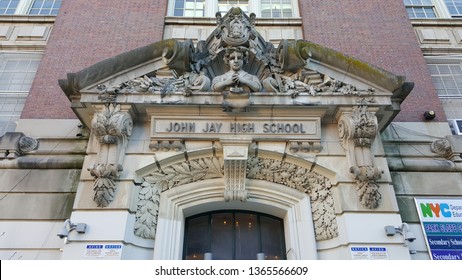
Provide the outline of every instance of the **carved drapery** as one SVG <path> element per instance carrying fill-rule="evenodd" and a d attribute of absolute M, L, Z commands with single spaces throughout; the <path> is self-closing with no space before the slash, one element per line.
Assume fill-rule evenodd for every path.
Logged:
<path fill-rule="evenodd" d="M 99 143 L 98 160 L 92 165 L 88 169 L 90 173 L 95 179 L 93 190 L 93 199 L 98 207 L 106 207 L 113 201 L 116 190 L 116 185 L 115 181 L 119 178 L 119 173 L 123 170 L 122 163 L 128 138 L 131 134 L 133 126 L 133 122 L 130 114 L 126 111 L 122 111 L 120 105 L 108 103 L 96 109 L 100 109 L 94 116 L 92 120 L 92 130 Z"/>
<path fill-rule="evenodd" d="M 246 174 L 248 179 L 264 180 L 284 185 L 305 193 L 310 197 L 316 237 L 317 240 L 326 240 L 338 236 L 338 231 L 334 207 L 334 202 L 329 179 L 296 164 L 276 160 L 256 157 L 250 157 L 246 162 Z M 155 171 L 144 177 L 144 181 L 141 185 L 136 215 L 135 234 L 141 237 L 154 239 L 157 222 L 160 192 L 181 185 L 207 179 L 220 178 L 224 176 L 223 160 L 216 157 L 209 157 L 178 163 Z"/>
<path fill-rule="evenodd" d="M 377 119 L 374 113 L 368 110 L 368 106 L 354 106 L 352 111 L 343 112 L 339 119 L 338 126 L 339 135 L 342 146 L 346 151 L 350 167 L 350 172 L 356 181 L 356 186 L 361 204 L 370 209 L 378 208 L 381 197 L 379 190 L 379 186 L 375 181 L 381 177 L 381 171 L 375 166 L 371 147 L 372 143 L 377 135 L 378 131 Z"/>

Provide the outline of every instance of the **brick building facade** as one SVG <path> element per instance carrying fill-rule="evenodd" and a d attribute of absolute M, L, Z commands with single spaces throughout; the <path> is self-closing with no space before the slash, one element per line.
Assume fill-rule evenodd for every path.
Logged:
<path fill-rule="evenodd" d="M 46 41 L 37 51 L 43 54 L 16 128 L 0 138 L 1 223 L 6 230 L 0 245 L 0 259 L 20 256 L 24 259 L 80 259 L 105 258 L 89 256 L 88 245 L 113 245 L 123 249 L 109 259 L 163 259 L 218 258 L 221 250 L 201 247 L 197 254 L 191 244 L 197 219 L 208 219 L 209 227 L 216 216 L 258 220 L 259 233 L 266 218 L 273 227 L 271 232 L 281 231 L 281 256 L 258 247 L 256 258 L 311 259 L 352 259 L 351 247 L 384 247 L 387 259 L 431 259 L 414 200 L 421 197 L 445 197 L 460 199 L 462 138 L 452 134 L 446 117 L 447 103 L 441 103 L 432 80 L 415 22 L 410 20 L 402 1 L 271 1 L 273 9 L 258 1 L 241 1 L 242 15 L 227 1 L 101 1 L 63 0 L 56 18 L 44 15 L 41 22 L 31 16 L 21 19 L 0 14 L 2 51 L 9 52 L 7 41 L 13 41 L 19 25 L 49 25 Z M 235 82 L 234 87 L 215 91 L 205 85 L 226 74 L 225 52 L 234 47 L 247 49 L 243 71 L 256 77 L 259 89 L 237 97 L 230 94 L 244 83 Z M 398 235 L 391 237 L 383 229 L 389 225 L 404 227 L 403 222 L 418 238 L 412 244 Z M 25 237 L 12 233 L 39 228 L 33 241 L 25 242 Z M 239 35 L 252 34 L 245 40 L 232 34 L 233 18 Z M 22 51 L 29 49 L 17 38 L 13 46 Z M 173 224 L 179 220 L 180 230 Z M 59 232 L 66 242 L 55 235 Z M 17 205 L 32 205 L 28 209 Z"/>

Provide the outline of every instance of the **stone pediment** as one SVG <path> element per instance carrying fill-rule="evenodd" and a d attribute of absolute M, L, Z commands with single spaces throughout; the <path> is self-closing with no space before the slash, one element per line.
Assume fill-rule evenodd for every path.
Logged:
<path fill-rule="evenodd" d="M 225 15 L 217 14 L 217 27 L 205 41 L 199 41 L 196 46 L 189 40 L 182 42 L 174 40 L 165 40 L 113 57 L 75 73 L 68 74 L 68 79 L 60 81 L 60 85 L 73 103 L 73 107 L 78 116 L 88 125 L 90 120 L 87 116 L 92 114 L 89 104 L 111 102 L 136 104 L 137 111 L 145 112 L 147 107 L 157 104 L 194 105 L 203 105 L 205 98 L 210 106 L 219 105 L 225 111 L 237 113 L 247 111 L 253 106 L 280 106 L 306 105 L 325 108 L 324 116 L 332 118 L 337 106 L 370 105 L 378 107 L 379 126 L 381 130 L 399 112 L 399 105 L 412 88 L 412 84 L 405 82 L 405 77 L 398 76 L 353 58 L 305 40 L 292 41 L 282 40 L 277 48 L 265 41 L 255 28 L 255 14 L 248 16 L 238 8 L 233 8 Z"/>

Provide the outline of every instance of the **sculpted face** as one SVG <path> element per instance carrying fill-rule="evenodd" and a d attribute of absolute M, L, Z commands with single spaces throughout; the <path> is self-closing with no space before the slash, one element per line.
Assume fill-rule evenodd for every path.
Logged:
<path fill-rule="evenodd" d="M 231 68 L 234 71 L 240 71 L 243 65 L 243 54 L 240 52 L 234 52 L 229 55 L 229 64 Z"/>

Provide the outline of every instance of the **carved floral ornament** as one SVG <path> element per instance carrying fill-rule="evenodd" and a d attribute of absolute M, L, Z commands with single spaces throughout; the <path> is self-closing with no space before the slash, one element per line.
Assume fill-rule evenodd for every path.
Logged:
<path fill-rule="evenodd" d="M 246 163 L 246 169 L 247 179 L 263 180 L 280 184 L 307 194 L 310 198 L 314 226 L 317 240 L 326 240 L 338 236 L 338 231 L 334 207 L 334 202 L 329 179 L 296 164 L 277 160 L 257 157 L 250 157 Z M 182 185 L 208 179 L 224 178 L 224 159 L 212 156 L 178 163 L 166 167 L 152 172 L 145 177 L 139 192 L 134 232 L 138 237 L 154 239 L 155 238 L 159 207 L 160 195 L 163 191 Z"/>
<path fill-rule="evenodd" d="M 272 43 L 265 41 L 255 28 L 255 14 L 248 16 L 239 8 L 233 8 L 223 17 L 217 12 L 217 29 L 204 41 L 199 41 L 195 47 L 191 40 L 184 42 L 174 42 L 173 46 L 165 48 L 162 54 L 163 60 L 171 72 L 171 77 L 155 73 L 147 74 L 119 84 L 99 85 L 100 98 L 109 102 L 113 102 L 118 94 L 159 94 L 163 97 L 173 94 L 182 94 L 186 96 L 200 92 L 214 92 L 245 94 L 252 92 L 272 92 L 278 94 L 290 95 L 293 99 L 300 95 L 345 95 L 370 96 L 374 94 L 375 89 L 371 88 L 360 89 L 314 70 L 310 69 L 306 66 L 312 55 L 302 41 L 292 41 L 282 40 L 276 49 Z M 368 98 L 368 102 L 374 101 Z"/>
<path fill-rule="evenodd" d="M 133 121 L 129 113 L 121 110 L 121 106 L 113 103 L 106 103 L 100 112 L 95 113 L 92 122 L 92 130 L 99 143 L 98 161 L 88 168 L 91 174 L 95 179 L 93 190 L 94 192 L 93 199 L 98 206 L 102 207 L 106 207 L 113 201 L 116 190 L 116 181 L 119 177 L 120 171 L 123 171 L 122 163 L 128 139 L 132 132 L 133 126 Z"/>
<path fill-rule="evenodd" d="M 370 209 L 374 209 L 378 207 L 381 199 L 381 195 L 379 191 L 379 186 L 375 181 L 381 178 L 382 173 L 374 164 L 374 157 L 371 150 L 371 146 L 378 132 L 378 127 L 376 115 L 368 110 L 368 106 L 355 106 L 351 112 L 343 112 L 338 122 L 338 131 L 342 146 L 346 150 L 348 160 L 350 164 L 350 172 L 356 181 L 356 187 L 361 204 Z"/>

